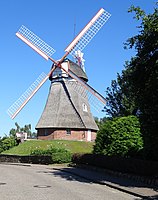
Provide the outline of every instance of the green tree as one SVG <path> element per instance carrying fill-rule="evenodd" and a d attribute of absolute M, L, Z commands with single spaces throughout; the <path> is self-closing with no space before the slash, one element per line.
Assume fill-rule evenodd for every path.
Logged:
<path fill-rule="evenodd" d="M 115 118 L 112 120 L 108 120 L 103 124 L 98 132 L 93 152 L 97 154 L 102 154 L 111 156 L 115 155 L 124 156 L 122 157 L 132 156 L 136 155 L 143 147 L 143 142 L 140 131 L 140 124 L 138 118 L 134 116 L 130 116 L 126 117 L 123 117 Z"/>
<path fill-rule="evenodd" d="M 158 71 L 158 10 L 156 7 L 153 13 L 148 15 L 142 10 L 138 7 L 131 6 L 128 12 L 136 12 L 134 17 L 136 20 L 140 20 L 139 34 L 133 37 L 128 39 L 126 43 L 126 48 L 135 48 L 136 52 L 136 56 L 130 60 L 126 65 L 126 69 L 124 70 L 122 78 L 124 82 L 127 82 L 131 86 L 130 89 L 131 94 L 134 95 L 135 100 L 135 104 L 137 105 L 139 112 L 139 116 L 141 124 L 141 131 L 143 135 L 144 145 L 145 154 L 147 159 L 158 160 L 158 136 L 157 132 L 158 128 Z"/>
<path fill-rule="evenodd" d="M 34 139 L 36 137 L 36 133 L 34 131 L 32 134 L 31 129 L 31 124 L 25 125 L 24 127 L 20 127 L 18 123 L 16 122 L 15 124 L 16 128 L 12 128 L 9 133 L 9 136 L 6 135 L 2 138 L 0 138 L 0 153 L 13 147 L 17 145 L 17 141 L 16 134 L 18 132 L 27 132 L 28 136 L 32 137 L 33 135 Z"/>
<path fill-rule="evenodd" d="M 134 97 L 130 92 L 130 86 L 128 83 L 128 81 L 124 81 L 121 74 L 117 74 L 117 79 L 111 81 L 111 86 L 107 88 L 106 93 L 107 104 L 104 109 L 104 110 L 108 115 L 110 117 L 118 117 L 132 115 L 136 115 L 136 111 L 137 111 L 134 99 Z"/>
<path fill-rule="evenodd" d="M 16 122 L 15 124 L 16 128 L 12 128 L 10 131 L 9 135 L 15 137 L 16 137 L 16 133 L 21 132 L 26 132 L 30 138 L 31 137 L 33 136 L 31 135 L 35 136 L 36 134 L 37 133 L 32 133 L 31 128 L 31 124 L 25 125 L 23 126 L 25 127 L 20 127 L 18 123 Z"/>
<path fill-rule="evenodd" d="M 94 119 L 99 129 L 100 127 L 103 123 L 109 119 L 108 117 L 104 117 L 99 119 L 98 117 L 94 117 Z"/>
<path fill-rule="evenodd" d="M 26 132 L 30 138 L 32 134 L 31 129 L 31 124 L 27 124 L 29 125 L 25 125 L 23 128 L 19 129 L 22 131 L 20 132 Z"/>

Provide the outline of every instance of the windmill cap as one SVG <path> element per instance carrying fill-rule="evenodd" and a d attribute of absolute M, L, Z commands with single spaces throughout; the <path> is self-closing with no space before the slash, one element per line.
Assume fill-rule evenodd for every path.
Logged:
<path fill-rule="evenodd" d="M 68 59 L 68 61 L 70 64 L 70 70 L 80 78 L 81 78 L 85 81 L 88 82 L 88 78 L 86 74 L 80 66 L 76 63 Z"/>

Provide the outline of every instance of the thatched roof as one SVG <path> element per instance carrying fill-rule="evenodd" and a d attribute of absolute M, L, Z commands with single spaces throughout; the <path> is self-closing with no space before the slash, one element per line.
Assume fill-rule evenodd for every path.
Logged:
<path fill-rule="evenodd" d="M 36 127 L 36 129 L 45 128 L 58 128 L 85 129 L 98 130 L 98 128 L 90 111 L 90 107 L 87 98 L 82 96 L 80 92 L 75 92 L 75 91 L 70 83 L 71 82 L 75 80 L 71 80 L 67 79 L 68 80 L 58 81 L 52 81 L 47 102 L 41 117 Z M 86 104 L 87 111 L 84 111 L 83 108 Z M 80 87 L 79 84 L 78 87 Z"/>
<path fill-rule="evenodd" d="M 70 70 L 79 77 L 81 78 L 87 82 L 88 80 L 88 78 L 86 74 L 82 69 L 82 68 L 75 63 L 70 60 L 68 60 L 70 64 Z"/>

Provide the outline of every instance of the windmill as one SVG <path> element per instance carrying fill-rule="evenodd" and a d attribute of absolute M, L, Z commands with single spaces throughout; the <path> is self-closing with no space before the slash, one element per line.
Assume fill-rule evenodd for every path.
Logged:
<path fill-rule="evenodd" d="M 89 104 L 98 110 L 106 104 L 106 99 L 87 83 L 88 79 L 84 67 L 83 53 L 81 52 L 101 28 L 109 18 L 110 14 L 102 8 L 101 8 L 85 27 L 82 30 L 68 46 L 65 50 L 65 53 L 61 59 L 55 60 L 51 57 L 55 51 L 55 50 L 27 28 L 23 24 L 15 35 L 19 38 L 44 58 L 53 62 L 51 70 L 48 74 L 42 73 L 36 80 L 23 94 L 7 111 L 10 117 L 14 119 L 17 115 L 44 83 L 49 79 L 51 84 L 47 101 L 44 110 L 36 127 L 38 138 L 43 139 L 73 139 L 90 141 L 95 139 L 98 128 L 91 113 Z M 74 62 L 67 58 L 70 53 L 75 58 L 76 62 Z"/>

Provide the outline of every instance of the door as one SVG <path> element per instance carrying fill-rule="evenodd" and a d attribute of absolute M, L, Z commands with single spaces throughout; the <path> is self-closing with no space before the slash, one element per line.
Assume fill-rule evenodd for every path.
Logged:
<path fill-rule="evenodd" d="M 91 130 L 88 130 L 87 135 L 87 141 L 91 141 Z"/>

